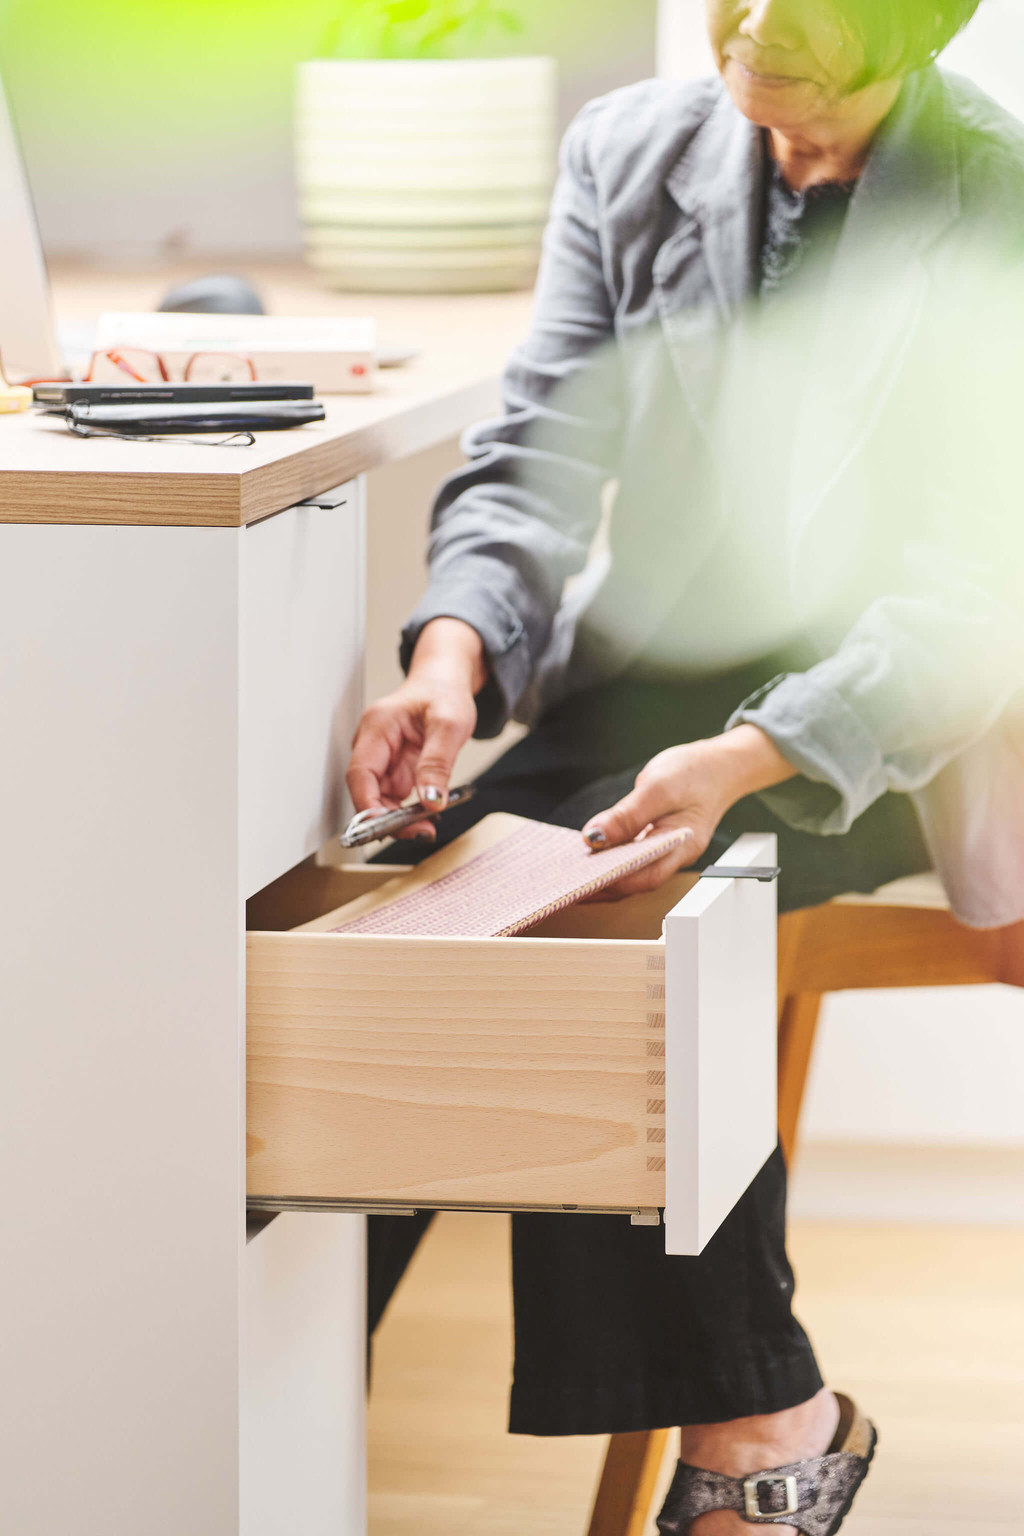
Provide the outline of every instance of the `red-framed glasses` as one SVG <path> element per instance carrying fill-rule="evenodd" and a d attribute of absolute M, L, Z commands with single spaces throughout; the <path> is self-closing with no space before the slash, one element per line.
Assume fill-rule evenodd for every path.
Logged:
<path fill-rule="evenodd" d="M 251 358 L 233 353 L 195 352 L 182 364 L 171 364 L 159 353 L 137 348 L 114 347 L 93 353 L 83 382 L 115 384 L 128 382 L 149 383 L 180 381 L 199 383 L 220 383 L 254 381 L 258 376 Z"/>

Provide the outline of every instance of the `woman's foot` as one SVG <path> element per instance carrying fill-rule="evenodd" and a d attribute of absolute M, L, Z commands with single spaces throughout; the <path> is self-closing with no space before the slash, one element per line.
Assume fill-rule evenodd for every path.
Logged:
<path fill-rule="evenodd" d="M 815 1397 L 802 1404 L 778 1413 L 703 1426 L 687 1426 L 682 1429 L 681 1458 L 687 1464 L 738 1478 L 825 1454 L 834 1438 L 839 1420 L 839 1406 L 833 1393 L 824 1387 Z M 713 1510 L 692 1521 L 691 1536 L 749 1536 L 751 1526 L 732 1510 Z M 770 1529 L 781 1536 L 798 1536 L 793 1526 L 773 1525 Z"/>

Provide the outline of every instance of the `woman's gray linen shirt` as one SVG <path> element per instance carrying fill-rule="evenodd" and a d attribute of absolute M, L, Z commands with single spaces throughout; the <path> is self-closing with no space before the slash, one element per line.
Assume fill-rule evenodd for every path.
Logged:
<path fill-rule="evenodd" d="M 777 679 L 731 717 L 764 728 L 801 776 L 765 794 L 775 811 L 800 829 L 839 834 L 887 789 L 911 793 L 957 915 L 981 927 L 1024 919 L 1024 614 L 1016 443 L 1024 277 L 1024 129 L 971 86 L 932 67 L 911 77 L 876 143 L 849 207 L 813 336 L 795 328 L 778 395 L 791 405 L 791 450 L 776 507 L 780 556 L 772 577 L 792 611 L 792 632 L 813 643 L 818 662 Z M 429 587 L 402 635 L 405 665 L 424 623 L 443 615 L 462 618 L 480 632 L 491 664 L 477 734 L 494 735 L 512 714 L 529 722 L 564 696 L 629 670 L 700 570 L 739 507 L 750 517 L 750 451 L 765 387 L 765 354 L 751 313 L 761 232 L 763 139 L 714 80 L 692 84 L 652 81 L 618 91 L 587 106 L 567 133 L 538 282 L 533 329 L 505 373 L 504 414 L 465 435 L 468 464 L 443 485 L 432 516 Z M 607 547 L 594 554 L 607 489 L 616 492 Z"/>

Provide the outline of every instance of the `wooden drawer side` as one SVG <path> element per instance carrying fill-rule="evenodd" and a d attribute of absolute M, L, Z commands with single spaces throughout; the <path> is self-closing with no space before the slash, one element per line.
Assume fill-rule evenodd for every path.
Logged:
<path fill-rule="evenodd" d="M 559 1206 L 630 1209 L 664 1204 L 665 1078 L 664 948 L 660 943 L 635 941 L 403 939 L 308 933 L 255 933 L 248 939 L 248 1189 L 250 1198 Z"/>

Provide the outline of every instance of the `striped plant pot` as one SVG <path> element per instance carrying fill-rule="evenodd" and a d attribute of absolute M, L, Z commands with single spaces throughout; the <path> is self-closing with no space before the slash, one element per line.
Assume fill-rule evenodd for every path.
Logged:
<path fill-rule="evenodd" d="M 342 289 L 413 292 L 502 290 L 528 286 L 533 280 L 554 174 L 557 116 L 555 63 L 538 57 L 491 60 L 322 60 L 299 65 L 296 134 L 299 199 L 309 261 L 331 285 Z"/>

